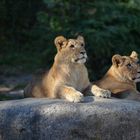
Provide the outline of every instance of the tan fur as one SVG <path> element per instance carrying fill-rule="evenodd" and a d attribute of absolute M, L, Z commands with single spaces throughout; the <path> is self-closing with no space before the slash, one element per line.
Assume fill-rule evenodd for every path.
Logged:
<path fill-rule="evenodd" d="M 36 78 L 25 88 L 25 92 L 24 93 L 25 97 L 38 97 L 59 98 L 63 98 L 69 100 L 67 101 L 76 102 L 80 102 L 82 99 L 83 95 L 82 93 L 90 84 L 88 77 L 88 73 L 86 68 L 84 64 L 86 62 L 87 56 L 85 48 L 84 49 L 85 44 L 84 39 L 82 36 L 78 36 L 78 38 L 76 39 L 66 39 L 66 38 L 62 36 L 58 36 L 55 40 L 55 45 L 57 49 L 57 53 L 54 60 L 54 63 L 49 72 L 43 74 L 43 75 L 36 79 Z"/>
<path fill-rule="evenodd" d="M 110 90 L 113 96 L 121 98 L 132 99 L 136 100 L 140 100 L 140 93 L 137 91 L 136 86 L 135 79 L 136 81 L 139 79 L 140 73 L 139 75 L 140 69 L 140 67 L 138 61 L 139 61 L 137 53 L 133 51 L 131 55 L 129 56 L 114 55 L 112 58 L 112 65 L 105 75 L 102 79 L 94 83 L 101 88 L 105 89 L 106 90 Z"/>

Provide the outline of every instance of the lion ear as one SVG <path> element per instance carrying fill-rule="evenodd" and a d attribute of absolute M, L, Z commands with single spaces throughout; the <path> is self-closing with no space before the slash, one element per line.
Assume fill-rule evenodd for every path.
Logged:
<path fill-rule="evenodd" d="M 77 41 L 78 39 L 81 43 L 85 44 L 84 37 L 79 35 L 77 38 Z"/>
<path fill-rule="evenodd" d="M 112 61 L 113 65 L 117 67 L 121 65 L 123 63 L 123 59 L 121 55 L 117 54 L 112 57 Z"/>
<path fill-rule="evenodd" d="M 138 56 L 137 52 L 133 51 L 132 52 L 130 56 L 131 58 L 138 59 Z"/>
<path fill-rule="evenodd" d="M 65 42 L 68 40 L 63 36 L 59 36 L 55 38 L 54 42 L 58 52 L 59 51 L 61 50 L 64 43 Z"/>

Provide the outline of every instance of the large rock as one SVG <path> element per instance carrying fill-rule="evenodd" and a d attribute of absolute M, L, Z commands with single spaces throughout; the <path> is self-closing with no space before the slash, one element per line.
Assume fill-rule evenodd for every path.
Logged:
<path fill-rule="evenodd" d="M 0 140 L 92 140 L 140 140 L 140 103 L 135 101 L 120 100 L 114 99 L 102 99 L 96 98 L 95 100 L 90 102 L 84 103 L 70 103 L 66 101 L 62 100 L 37 99 L 25 99 L 9 101 L 0 101 Z"/>

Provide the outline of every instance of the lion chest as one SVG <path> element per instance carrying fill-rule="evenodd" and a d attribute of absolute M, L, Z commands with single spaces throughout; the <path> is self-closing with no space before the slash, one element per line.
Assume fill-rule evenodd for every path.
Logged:
<path fill-rule="evenodd" d="M 68 77 L 68 81 L 71 86 L 80 91 L 84 90 L 88 85 L 89 84 L 87 71 L 85 68 L 79 69 L 78 68 L 70 72 L 70 75 Z"/>
<path fill-rule="evenodd" d="M 80 91 L 84 90 L 89 84 L 88 75 L 87 70 L 84 65 L 80 66 L 73 66 L 65 65 L 61 65 L 57 70 L 55 77 L 55 79 L 57 82 L 55 83 L 59 84 L 60 87 L 60 83 L 62 85 L 67 85 L 72 87 Z"/>

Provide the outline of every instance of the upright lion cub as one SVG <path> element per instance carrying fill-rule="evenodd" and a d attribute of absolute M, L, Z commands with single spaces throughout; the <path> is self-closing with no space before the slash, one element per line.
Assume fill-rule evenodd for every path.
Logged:
<path fill-rule="evenodd" d="M 55 38 L 54 42 L 57 49 L 57 53 L 54 60 L 54 63 L 50 70 L 41 77 L 40 81 L 36 81 L 35 83 L 31 82 L 25 89 L 25 97 L 40 97 L 59 98 L 63 98 L 69 100 L 67 101 L 75 102 L 79 102 L 82 100 L 83 94 L 80 92 L 83 92 L 90 84 L 88 77 L 88 73 L 86 68 L 84 64 L 86 62 L 87 56 L 85 48 L 85 44 L 84 39 L 82 36 L 78 36 L 78 38 L 76 39 L 67 39 L 63 36 L 59 36 Z"/>

